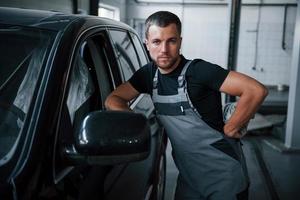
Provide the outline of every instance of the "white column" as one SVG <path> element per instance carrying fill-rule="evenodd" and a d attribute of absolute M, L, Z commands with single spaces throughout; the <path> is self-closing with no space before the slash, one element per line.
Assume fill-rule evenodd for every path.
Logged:
<path fill-rule="evenodd" d="M 285 146 L 289 148 L 296 149 L 300 149 L 300 0 L 298 0 L 297 11 L 296 22 L 295 26 L 294 41 L 291 71 L 290 79 L 289 98 L 288 103 L 287 122 L 285 142 Z"/>

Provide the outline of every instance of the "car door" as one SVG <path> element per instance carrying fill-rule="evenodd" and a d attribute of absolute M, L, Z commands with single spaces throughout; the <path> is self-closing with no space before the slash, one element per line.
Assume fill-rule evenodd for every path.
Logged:
<path fill-rule="evenodd" d="M 72 65 L 70 72 L 67 76 L 67 88 L 61 111 L 62 112 L 56 141 L 55 156 L 53 166 L 54 182 L 71 198 L 78 199 L 110 199 L 111 194 L 116 194 L 120 195 L 121 199 L 140 199 L 135 195 L 136 191 L 129 193 L 126 189 L 128 185 L 123 183 L 131 180 L 129 176 L 123 176 L 126 171 L 128 164 L 120 164 L 112 166 L 94 165 L 83 165 L 67 159 L 67 157 L 61 157 L 61 154 L 68 154 L 72 153 L 76 154 L 76 149 L 74 146 L 74 132 L 81 123 L 86 115 L 91 112 L 97 110 L 104 110 L 104 102 L 106 98 L 110 93 L 122 79 L 114 54 L 107 32 L 104 28 L 95 28 L 80 36 L 74 50 L 74 56 L 71 61 Z M 133 175 L 138 179 L 142 181 L 147 180 L 143 176 L 141 178 L 138 173 Z M 130 182 L 130 186 L 134 188 L 138 187 L 139 182 Z M 123 192 L 118 189 L 122 188 Z M 138 169 L 145 171 L 141 168 Z"/>
<path fill-rule="evenodd" d="M 74 143 L 74 131 L 80 124 L 85 116 L 91 111 L 104 109 L 104 102 L 109 93 L 118 85 L 130 77 L 135 70 L 140 66 L 141 59 L 137 57 L 136 49 L 133 49 L 136 60 L 132 61 L 130 70 L 126 72 L 122 70 L 119 60 L 115 53 L 114 47 L 105 28 L 94 28 L 80 36 L 75 46 L 70 73 L 66 76 L 68 77 L 65 95 L 62 106 L 60 120 L 56 141 L 53 163 L 53 177 L 58 189 L 63 193 L 67 193 L 69 198 L 80 199 L 149 199 L 153 188 L 154 178 L 153 174 L 159 164 L 158 154 L 161 153 L 161 132 L 153 114 L 154 108 L 148 95 L 141 95 L 131 103 L 132 108 L 137 112 L 141 112 L 149 118 L 151 124 L 152 138 L 152 143 L 151 152 L 149 158 L 144 161 L 127 164 L 120 164 L 112 166 L 103 166 L 79 165 L 71 160 L 66 159 L 62 154 L 75 152 Z M 131 59 L 132 55 L 126 55 L 124 61 Z M 147 57 L 145 57 L 143 62 L 147 61 Z"/>
<path fill-rule="evenodd" d="M 131 106 L 136 112 L 140 112 L 147 116 L 151 123 L 152 139 L 152 143 L 151 152 L 149 158 L 144 161 L 126 164 L 120 164 L 112 166 L 93 166 L 86 180 L 87 180 L 81 187 L 81 195 L 82 199 L 88 198 L 90 199 L 95 197 L 94 193 L 101 191 L 99 197 L 103 197 L 103 199 L 145 199 L 149 198 L 153 189 L 154 179 L 154 173 L 160 160 L 157 155 L 161 152 L 160 148 L 162 145 L 162 135 L 153 113 L 154 108 L 150 98 L 148 95 L 142 95 L 132 102 Z M 128 54 L 124 51 L 122 52 L 124 57 L 123 63 L 133 59 L 126 67 L 127 71 L 123 71 L 115 56 L 113 49 L 115 43 L 110 43 L 106 30 L 96 30 L 90 37 L 86 38 L 81 48 L 81 55 L 86 62 L 89 68 L 94 68 L 95 80 L 97 80 L 98 87 L 101 104 L 101 109 L 105 109 L 103 103 L 106 98 L 115 87 L 127 78 L 129 78 L 132 74 L 140 65 L 142 60 L 145 64 L 148 60 L 144 53 L 142 54 L 143 58 L 139 58 L 136 53 L 136 49 L 131 42 L 129 46 L 125 43 L 122 44 L 130 48 L 125 50 L 133 54 Z M 120 46 L 119 49 L 124 47 Z"/>
<path fill-rule="evenodd" d="M 39 131 L 42 123 L 38 117 L 41 116 L 39 112 L 40 106 L 43 102 L 44 82 L 43 76 L 50 66 L 47 63 L 52 59 L 51 54 L 51 50 L 55 42 L 56 33 L 50 31 L 12 25 L 8 25 L 0 24 L 0 94 L 0 199 L 10 199 L 15 198 L 21 195 L 25 198 L 29 198 L 35 187 L 35 183 L 33 180 L 38 174 L 38 166 L 35 161 L 40 161 L 41 154 L 46 149 L 41 147 L 37 153 L 34 145 L 36 141 L 41 141 L 41 135 Z"/>
<path fill-rule="evenodd" d="M 129 164 L 123 173 L 122 176 L 127 178 L 120 179 L 118 183 L 121 193 L 126 192 L 130 194 L 129 199 L 146 199 L 150 198 L 150 194 L 154 191 L 155 177 L 157 176 L 156 169 L 160 162 L 160 157 L 162 153 L 163 139 L 162 129 L 157 122 L 154 111 L 154 107 L 150 96 L 146 94 L 141 94 L 134 100 L 130 102 L 130 106 L 135 112 L 142 113 L 148 118 L 151 128 L 151 133 L 152 137 L 151 142 L 151 153 L 147 160 Z M 148 59 L 143 48 L 136 35 L 125 30 L 117 29 L 109 29 L 110 36 L 113 42 L 115 54 L 118 61 L 119 69 L 122 75 L 121 80 L 123 82 L 127 81 L 135 71 L 148 62 Z M 110 193 L 107 199 L 117 199 L 121 197 L 117 193 Z M 122 185 L 127 187 L 123 188 L 122 189 Z M 118 82 L 117 85 L 122 83 Z"/>
<path fill-rule="evenodd" d="M 107 51 L 98 51 L 106 45 L 108 40 L 104 29 L 95 28 L 84 34 L 79 36 L 74 48 L 74 53 L 71 62 L 71 67 L 70 72 L 66 74 L 67 80 L 66 88 L 60 116 L 60 120 L 57 131 L 54 148 L 53 169 L 53 178 L 58 190 L 68 196 L 68 198 L 81 199 L 104 199 L 104 186 L 105 178 L 113 166 L 96 166 L 80 163 L 76 163 L 72 160 L 68 160 L 68 157 L 64 154 L 76 153 L 74 145 L 74 133 L 76 128 L 80 126 L 83 120 L 90 112 L 104 109 L 104 102 L 107 95 L 111 92 L 114 87 L 113 81 L 111 77 L 108 65 L 113 65 L 113 62 L 109 62 L 106 58 Z"/>

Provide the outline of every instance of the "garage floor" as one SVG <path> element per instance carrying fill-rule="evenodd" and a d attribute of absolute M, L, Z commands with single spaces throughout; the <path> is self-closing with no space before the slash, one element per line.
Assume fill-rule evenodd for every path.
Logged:
<path fill-rule="evenodd" d="M 249 124 L 248 129 L 250 128 L 254 130 L 247 135 L 242 140 L 244 153 L 246 158 L 249 176 L 251 183 L 249 190 L 249 200 L 296 200 L 300 199 L 300 151 L 293 151 L 286 149 L 283 143 L 285 136 L 285 123 L 282 123 L 286 117 L 286 113 L 288 98 L 288 91 L 279 91 L 273 88 L 269 88 L 269 94 L 260 110 L 264 115 L 258 116 Z M 178 173 L 171 156 L 171 146 L 168 144 L 167 155 L 167 175 L 165 200 L 172 200 L 174 195 L 176 184 L 176 180 Z M 266 123 L 266 120 L 272 123 L 270 126 Z"/>
<path fill-rule="evenodd" d="M 251 182 L 249 196 L 249 200 L 283 200 L 300 199 L 300 152 L 296 152 L 288 151 L 279 140 L 270 135 L 247 135 L 243 140 L 243 147 L 247 163 L 250 180 Z M 172 160 L 171 153 L 171 148 L 168 144 L 167 155 L 167 175 L 165 199 L 169 200 L 173 199 L 176 185 L 176 180 L 178 172 Z"/>

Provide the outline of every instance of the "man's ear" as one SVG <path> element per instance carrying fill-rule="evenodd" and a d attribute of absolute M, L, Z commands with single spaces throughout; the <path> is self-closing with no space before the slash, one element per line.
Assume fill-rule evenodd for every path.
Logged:
<path fill-rule="evenodd" d="M 145 39 L 144 42 L 147 49 L 149 52 L 149 45 L 148 47 L 149 43 L 147 39 Z"/>
<path fill-rule="evenodd" d="M 180 37 L 180 48 L 181 50 L 182 41 L 182 37 Z"/>

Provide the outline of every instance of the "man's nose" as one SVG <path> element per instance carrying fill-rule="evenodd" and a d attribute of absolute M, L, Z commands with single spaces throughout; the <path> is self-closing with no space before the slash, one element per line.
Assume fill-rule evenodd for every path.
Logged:
<path fill-rule="evenodd" d="M 161 52 L 168 52 L 168 46 L 167 42 L 163 42 L 161 48 Z"/>

